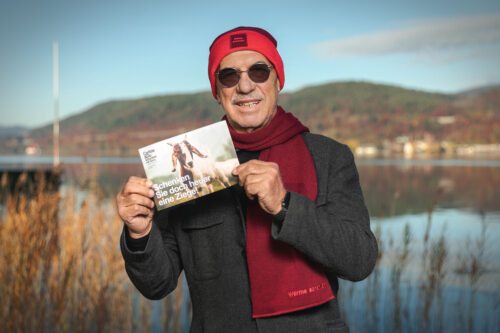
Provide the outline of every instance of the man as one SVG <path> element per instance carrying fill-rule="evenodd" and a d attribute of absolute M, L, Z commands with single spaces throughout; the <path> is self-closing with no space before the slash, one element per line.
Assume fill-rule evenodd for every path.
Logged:
<path fill-rule="evenodd" d="M 121 247 L 129 277 L 137 288 L 148 298 L 160 299 L 175 289 L 179 275 L 183 269 L 189 285 L 193 312 L 191 332 L 349 332 L 341 318 L 337 299 L 338 277 L 355 281 L 363 279 L 373 270 L 377 254 L 377 245 L 369 225 L 369 217 L 364 202 L 352 154 L 347 146 L 322 136 L 311 134 L 295 117 L 278 106 L 278 95 L 285 82 L 283 63 L 277 49 L 277 42 L 266 30 L 250 27 L 240 27 L 224 33 L 215 39 L 210 48 L 208 72 L 213 95 L 222 107 L 241 163 L 233 172 L 239 179 L 239 185 L 155 214 L 151 182 L 143 178 L 131 177 L 117 196 L 118 211 L 125 225 L 121 241 Z"/>

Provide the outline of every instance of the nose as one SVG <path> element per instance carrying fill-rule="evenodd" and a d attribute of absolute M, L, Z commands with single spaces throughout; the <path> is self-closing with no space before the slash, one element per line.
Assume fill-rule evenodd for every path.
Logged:
<path fill-rule="evenodd" d="M 238 92 L 243 93 L 241 94 L 246 94 L 254 90 L 256 84 L 252 81 L 248 75 L 249 74 L 245 71 L 240 73 L 240 79 L 238 83 L 237 88 Z"/>

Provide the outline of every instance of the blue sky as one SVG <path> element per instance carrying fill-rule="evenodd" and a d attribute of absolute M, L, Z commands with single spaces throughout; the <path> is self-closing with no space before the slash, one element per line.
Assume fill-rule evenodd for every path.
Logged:
<path fill-rule="evenodd" d="M 270 31 L 278 41 L 278 48 L 284 60 L 286 76 L 285 91 L 294 91 L 305 86 L 344 80 L 362 80 L 438 92 L 457 92 L 474 87 L 500 83 L 500 1 L 471 0 L 371 1 L 199 1 L 119 0 L 55 1 L 0 0 L 0 126 L 19 125 L 31 127 L 47 124 L 52 119 L 52 42 L 58 39 L 60 50 L 60 114 L 62 118 L 81 112 L 104 101 L 182 92 L 208 91 L 207 66 L 208 48 L 214 38 L 222 32 L 240 25 L 260 26 Z"/>

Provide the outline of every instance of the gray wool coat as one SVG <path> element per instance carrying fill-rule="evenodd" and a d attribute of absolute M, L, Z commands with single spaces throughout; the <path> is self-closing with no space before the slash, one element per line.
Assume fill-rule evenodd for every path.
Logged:
<path fill-rule="evenodd" d="M 127 272 L 132 282 L 145 297 L 160 300 L 176 288 L 180 272 L 184 270 L 189 287 L 192 304 L 192 320 L 190 332 L 195 333 L 257 333 L 299 332 L 304 333 L 333 332 L 348 332 L 348 328 L 341 318 L 337 299 L 313 308 L 279 316 L 252 320 L 250 292 L 245 249 L 245 223 L 238 197 L 233 187 L 163 211 L 156 215 L 145 251 L 130 251 L 123 232 L 120 242 Z M 271 233 L 274 239 L 288 243 L 300 251 L 310 260 L 324 267 L 335 295 L 338 290 L 338 277 L 354 281 L 362 280 L 370 274 L 374 267 L 377 255 L 376 239 L 370 229 L 368 212 L 365 205 L 353 156 L 348 147 L 324 136 L 306 133 L 303 136 L 315 163 L 318 185 L 318 192 L 316 203 L 297 193 L 291 193 L 287 215 L 283 223 L 273 222 Z"/>

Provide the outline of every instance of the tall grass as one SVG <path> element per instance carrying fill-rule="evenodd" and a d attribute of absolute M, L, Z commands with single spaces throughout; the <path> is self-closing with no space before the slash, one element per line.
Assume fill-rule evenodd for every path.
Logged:
<path fill-rule="evenodd" d="M 179 332 L 184 327 L 180 321 L 183 295 L 182 287 L 159 303 L 147 300 L 138 293 L 127 277 L 119 248 L 119 239 L 123 225 L 116 214 L 113 202 L 106 198 L 96 180 L 95 173 L 91 167 L 84 182 L 86 191 L 81 191 L 79 186 L 57 190 L 48 185 L 43 175 L 37 175 L 35 183 L 25 187 L 28 177 L 22 174 L 12 192 L 5 172 L 0 179 L 0 207 L 4 209 L 0 217 L 0 332 L 72 332 L 120 332 L 150 332 L 155 324 L 165 332 Z M 154 317 L 152 310 L 155 306 L 166 315 Z"/>
<path fill-rule="evenodd" d="M 76 191 L 70 191 L 63 197 L 56 191 L 45 191 L 43 184 L 33 193 L 28 194 L 8 195 L 4 202 L 5 213 L 0 222 L 0 242 L 2 249 L 0 255 L 0 332 L 126 332 L 131 325 L 130 288 L 124 273 L 123 262 L 117 246 L 122 223 L 91 193 L 81 200 L 77 200 Z"/>

